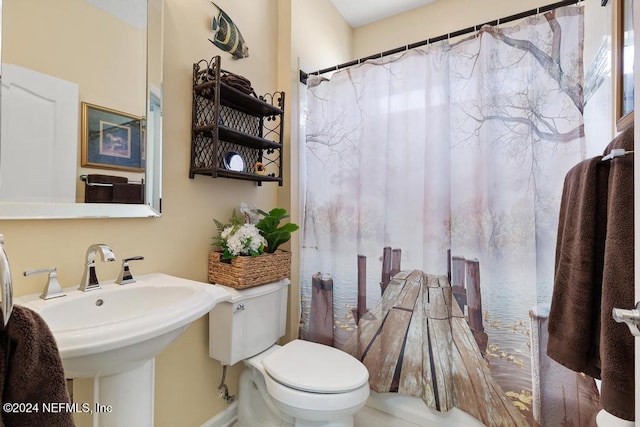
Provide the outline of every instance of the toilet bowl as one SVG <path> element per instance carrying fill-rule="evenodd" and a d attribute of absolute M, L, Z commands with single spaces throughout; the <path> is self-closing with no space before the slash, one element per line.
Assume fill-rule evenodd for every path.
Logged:
<path fill-rule="evenodd" d="M 260 398 L 265 399 L 264 406 L 270 409 L 272 415 L 284 414 L 281 419 L 296 426 L 315 426 L 348 427 L 353 426 L 353 415 L 365 405 L 369 396 L 368 373 L 365 367 L 355 358 L 337 349 L 323 345 L 300 340 L 295 340 L 283 346 L 274 346 L 260 354 L 244 361 L 246 369 L 260 392 Z M 255 404 L 246 399 L 243 403 L 242 389 L 239 406 Z M 264 425 L 262 417 L 256 425 Z M 241 426 L 248 420 L 241 420 Z"/>
<path fill-rule="evenodd" d="M 209 314 L 209 356 L 228 366 L 241 362 L 245 365 L 240 380 L 238 406 L 238 424 L 245 427 L 291 426 L 306 427 L 352 427 L 354 414 L 365 405 L 369 396 L 368 371 L 360 361 L 346 353 L 329 346 L 301 340 L 294 340 L 282 346 L 276 344 L 284 334 L 289 280 L 285 280 L 242 290 L 225 288 L 232 296 L 229 301 L 218 304 Z"/>

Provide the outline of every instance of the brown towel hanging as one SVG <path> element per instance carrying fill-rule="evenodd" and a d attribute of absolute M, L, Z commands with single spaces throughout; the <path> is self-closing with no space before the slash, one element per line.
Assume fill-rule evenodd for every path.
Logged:
<path fill-rule="evenodd" d="M 625 420 L 634 420 L 635 413 L 634 394 L 635 390 L 634 379 L 634 339 L 625 324 L 616 323 L 612 317 L 613 307 L 632 309 L 635 301 L 634 296 L 634 158 L 633 153 L 611 159 L 608 184 L 607 221 L 602 286 L 600 350 L 602 374 L 601 405 L 606 411 Z M 613 149 L 623 149 L 628 152 L 634 150 L 634 127 L 630 126 L 606 148 L 605 154 Z"/>
<path fill-rule="evenodd" d="M 627 155 L 602 162 L 600 156 L 583 161 L 570 170 L 566 177 L 561 205 L 556 257 L 556 268 L 553 294 L 548 324 L 549 338 L 547 353 L 551 358 L 571 369 L 602 380 L 601 405 L 604 410 L 622 419 L 633 420 L 635 415 L 634 390 L 634 339 L 625 325 L 616 323 L 612 317 L 612 307 L 633 309 L 634 299 L 634 214 L 633 155 Z M 610 143 L 603 153 L 607 157 L 613 149 L 622 149 L 626 152 L 633 152 L 634 128 L 630 126 Z"/>
<path fill-rule="evenodd" d="M 85 203 L 112 203 L 113 197 L 113 188 L 112 184 L 116 183 L 122 183 L 126 184 L 129 180 L 125 177 L 95 174 L 90 174 L 86 176 L 85 195 Z M 90 185 L 92 184 L 110 184 L 112 185 Z"/>
<path fill-rule="evenodd" d="M 67 389 L 63 367 L 54 337 L 45 321 L 35 312 L 27 308 L 15 305 L 6 328 L 0 331 L 0 379 L 1 403 L 23 403 L 31 406 L 31 411 L 24 409 L 12 411 L 1 411 L 0 426 L 31 426 L 70 427 L 75 425 L 73 420 L 72 413 L 67 411 L 55 412 L 44 410 L 42 405 L 46 403 L 66 405 L 71 403 Z M 37 411 L 33 405 L 38 405 Z"/>
<path fill-rule="evenodd" d="M 135 204 L 140 204 L 144 203 L 144 180 L 141 184 L 135 183 L 130 183 L 126 177 L 95 174 L 91 174 L 86 176 L 85 197 L 85 203 L 112 203 Z"/>
<path fill-rule="evenodd" d="M 115 183 L 112 188 L 113 192 L 112 203 L 135 204 L 140 204 L 144 203 L 144 185 L 140 184 L 129 184 Z"/>

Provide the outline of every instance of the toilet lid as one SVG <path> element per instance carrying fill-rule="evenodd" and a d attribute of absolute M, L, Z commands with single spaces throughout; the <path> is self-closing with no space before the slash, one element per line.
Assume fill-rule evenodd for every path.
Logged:
<path fill-rule="evenodd" d="M 262 362 L 263 366 L 268 374 L 275 380 L 282 384 L 299 390 L 317 393 L 341 393 L 357 389 L 368 382 L 368 372 L 365 366 L 352 356 L 340 350 L 324 345 L 302 340 L 294 340 L 268 355 Z"/>

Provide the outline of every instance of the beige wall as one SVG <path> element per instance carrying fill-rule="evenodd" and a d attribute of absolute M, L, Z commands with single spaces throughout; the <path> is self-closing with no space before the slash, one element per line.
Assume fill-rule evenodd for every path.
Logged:
<path fill-rule="evenodd" d="M 329 0 L 309 1 L 292 0 L 292 20 L 291 25 L 294 36 L 291 45 L 294 59 L 299 56 L 301 69 L 308 72 L 315 71 L 326 66 L 331 66 L 349 61 L 353 57 L 352 46 L 353 29 L 344 20 Z"/>
<path fill-rule="evenodd" d="M 236 21 L 249 47 L 251 57 L 237 61 L 211 44 L 209 26 L 213 10 L 208 1 L 180 0 L 165 0 L 164 95 L 163 130 L 164 194 L 162 218 L 140 219 L 0 221 L 0 233 L 4 234 L 12 268 L 16 295 L 42 291 L 43 277 L 22 277 L 22 271 L 37 267 L 57 267 L 62 285 L 74 285 L 80 280 L 86 248 L 90 243 L 105 242 L 112 247 L 119 258 L 144 254 L 145 260 L 131 265 L 134 273 L 162 272 L 206 282 L 208 253 L 215 229 L 212 219 L 227 219 L 233 207 L 244 201 L 253 202 L 264 209 L 279 205 L 290 209 L 294 220 L 299 223 L 300 177 L 298 169 L 300 112 L 297 105 L 300 88 L 298 81 L 298 60 L 305 71 L 312 71 L 376 52 L 462 28 L 467 25 L 521 11 L 550 1 L 482 1 L 482 8 L 476 8 L 477 0 L 448 0 L 353 31 L 341 18 L 328 0 L 251 0 L 250 4 L 228 0 L 215 1 Z M 278 89 L 286 91 L 287 130 L 285 140 L 285 185 L 281 188 L 268 183 L 259 188 L 250 182 L 199 176 L 189 180 L 192 63 L 218 54 L 222 55 L 223 67 L 249 78 L 258 94 Z M 155 416 L 156 426 L 198 426 L 225 408 L 217 390 L 221 377 L 221 365 L 208 357 L 208 325 L 206 317 L 199 320 L 157 358 Z M 296 336 L 298 319 L 297 247 L 300 238 L 297 234 L 290 245 L 294 250 L 293 279 L 287 340 Z M 98 264 L 98 275 L 103 279 L 115 279 L 119 265 Z M 226 378 L 231 394 L 237 394 L 239 364 L 230 369 Z M 86 381 L 78 384 L 75 400 L 86 401 L 90 387 Z M 86 417 L 78 425 L 91 425 Z"/>

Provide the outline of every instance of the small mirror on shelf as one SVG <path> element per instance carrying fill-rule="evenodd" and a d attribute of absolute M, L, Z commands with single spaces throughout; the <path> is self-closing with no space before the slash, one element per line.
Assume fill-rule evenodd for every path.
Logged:
<path fill-rule="evenodd" d="M 240 154 L 236 152 L 232 151 L 228 151 L 224 156 L 224 165 L 227 170 L 235 171 L 240 172 L 244 171 L 244 160 Z"/>

